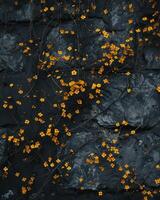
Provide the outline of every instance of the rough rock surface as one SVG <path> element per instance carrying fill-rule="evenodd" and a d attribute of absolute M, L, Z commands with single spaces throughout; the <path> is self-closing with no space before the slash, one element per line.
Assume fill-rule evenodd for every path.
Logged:
<path fill-rule="evenodd" d="M 2 137 L 0 140 L 0 163 L 2 164 L 4 160 L 5 156 L 6 146 L 6 142 Z M 2 129 L 1 132 L 2 134 Z"/>
<path fill-rule="evenodd" d="M 102 0 L 98 1 L 92 0 L 86 1 L 82 0 L 62 1 L 46 0 L 20 1 L 0 0 L 0 135 L 0 199 L 66 199 L 95 200 L 100 199 L 127 200 L 131 199 L 138 200 L 159 199 L 160 183 L 160 24 L 160 2 L 156 0 Z M 94 83 L 99 83 L 98 90 L 94 93 Z"/>

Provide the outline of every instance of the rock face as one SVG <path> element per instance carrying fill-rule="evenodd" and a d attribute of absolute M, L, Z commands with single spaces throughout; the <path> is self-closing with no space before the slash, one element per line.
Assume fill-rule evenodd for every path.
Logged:
<path fill-rule="evenodd" d="M 94 200 L 98 198 L 97 193 L 103 199 L 114 199 L 119 200 L 123 199 L 146 200 L 150 198 L 154 200 L 159 199 L 160 181 L 160 39 L 160 4 L 158 0 L 123 0 L 55 1 L 46 0 L 20 1 L 0 1 L 0 85 L 1 89 L 0 96 L 0 198 L 5 199 L 65 199 L 84 199 Z"/>
<path fill-rule="evenodd" d="M 0 143 L 0 163 L 2 163 L 4 158 L 5 158 L 5 153 L 6 145 L 6 141 L 5 140 L 1 138 Z M 1 132 L 2 134 L 2 129 Z"/>

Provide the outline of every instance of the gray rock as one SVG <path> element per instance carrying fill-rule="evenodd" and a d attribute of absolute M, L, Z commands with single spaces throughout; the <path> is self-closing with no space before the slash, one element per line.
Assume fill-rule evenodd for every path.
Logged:
<path fill-rule="evenodd" d="M 6 143 L 5 139 L 2 139 L 1 135 L 5 133 L 7 131 L 5 129 L 1 129 L 0 132 L 0 166 L 2 164 L 6 155 Z"/>
<path fill-rule="evenodd" d="M 14 192 L 12 190 L 8 190 L 8 192 L 2 195 L 1 198 L 2 200 L 6 200 L 12 198 L 14 196 Z"/>
<path fill-rule="evenodd" d="M 44 199 L 60 199 L 68 199 L 65 190 L 70 191 L 71 199 L 97 199 L 95 192 L 102 190 L 108 191 L 109 195 L 103 199 L 132 199 L 141 200 L 138 191 L 140 185 L 144 185 L 149 190 L 160 189 L 154 180 L 160 177 L 160 172 L 157 166 L 160 162 L 160 96 L 156 89 L 160 82 L 160 74 L 159 29 L 158 25 L 160 5 L 159 1 L 136 0 L 66 1 L 48 1 L 27 0 L 11 2 L 7 0 L 0 2 L 0 71 L 1 75 L 0 80 L 0 164 L 9 165 L 10 170 L 7 179 L 0 178 L 0 198 L 5 199 L 25 199 L 21 195 L 18 179 L 14 175 L 19 169 L 25 177 L 36 176 L 36 182 L 26 198 L 33 199 L 39 198 Z M 74 120 L 64 119 L 61 115 L 62 109 L 53 107 L 53 103 L 63 102 L 63 96 L 69 88 L 60 86 L 59 79 L 69 82 L 73 80 L 83 80 L 87 81 L 86 92 L 76 96 L 72 96 L 66 104 L 68 113 L 75 111 L 76 98 L 83 98 L 80 115 L 73 116 Z M 17 134 L 20 127 L 25 129 L 25 140 L 17 149 L 12 143 L 8 145 L 1 137 L 4 130 L 10 130 L 12 134 Z M 91 84 L 101 82 L 106 78 L 111 82 L 102 87 L 103 96 L 99 105 L 87 99 Z M 105 75 L 96 74 L 99 66 L 106 66 L 110 60 L 109 49 L 101 46 L 105 44 L 113 44 L 118 47 L 124 43 L 128 44 L 130 56 L 127 55 L 126 51 L 121 49 L 116 53 L 113 48 L 115 55 L 113 62 L 109 67 L 105 67 Z M 65 148 L 60 147 L 47 138 L 40 138 L 39 132 L 46 130 L 50 124 L 54 124 L 60 131 L 59 137 Z M 62 161 L 53 172 L 44 168 L 43 164 L 52 154 L 54 158 L 60 157 Z M 22 153 L 26 143 L 31 144 L 37 141 L 41 142 L 40 149 L 34 149 L 32 153 L 26 154 Z M 131 192 L 124 194 L 124 187 L 121 183 L 126 167 L 130 173 L 125 183 L 129 183 Z M 48 172 L 60 174 L 60 179 L 56 186 L 52 186 L 49 179 L 45 177 Z M 23 41 L 25 47 L 31 47 L 30 55 L 25 55 L 22 48 L 17 45 Z M 49 59 L 45 53 L 57 58 L 52 67 L 47 67 Z M 72 137 L 67 137 L 63 129 L 64 123 L 72 132 Z M 39 112 L 43 113 L 44 123 L 39 123 L 35 119 Z M 148 32 L 142 30 L 151 25 L 156 26 L 156 30 Z M 77 69 L 78 76 L 71 76 L 72 67 Z M 111 152 L 116 160 L 111 162 L 107 157 Z M 63 165 L 66 161 L 73 167 L 67 170 Z M 3 106 L 6 101 L 13 109 L 5 109 Z M 121 64 L 116 57 L 125 57 L 125 61 Z M 109 36 L 105 37 L 98 29 L 108 32 Z M 128 125 L 122 126 L 123 119 L 127 121 Z M 29 125 L 24 123 L 27 118 L 31 121 Z M 72 192 L 81 189 L 85 190 L 81 193 Z M 16 101 L 22 101 L 22 106 L 18 105 Z M 132 73 L 128 76 L 124 75 L 127 71 Z M 23 89 L 23 94 L 18 93 L 19 89 Z M 45 98 L 45 102 L 41 103 L 40 98 Z M 136 130 L 136 134 L 131 134 L 131 130 Z M 108 155 L 103 159 L 102 152 Z M 85 20 L 81 20 L 82 15 L 86 16 Z M 33 43 L 29 43 L 29 39 L 33 39 Z M 72 46 L 72 52 L 67 48 Z M 60 49 L 62 55 L 57 54 Z M 126 90 L 132 88 L 131 93 Z M 56 188 L 60 186 L 60 193 Z M 14 82 L 13 88 L 9 85 Z M 121 125 L 115 126 L 118 121 Z M 47 45 L 52 45 L 51 50 Z M 147 21 L 141 19 L 147 17 Z M 142 31 L 134 31 L 139 28 Z M 132 19 L 133 23 L 128 23 Z M 105 142 L 106 146 L 101 145 Z M 151 22 L 154 18 L 155 22 Z"/>
<path fill-rule="evenodd" d="M 124 120 L 128 121 L 131 126 L 136 127 L 147 128 L 151 128 L 158 124 L 160 120 L 159 115 L 160 117 L 160 112 L 159 95 L 155 89 L 159 82 L 159 74 L 153 72 L 149 73 L 133 74 L 127 81 L 127 78 L 122 78 L 123 75 L 119 75 L 111 77 L 111 87 L 106 88 L 106 91 L 104 91 L 104 100 L 102 104 L 99 108 L 97 106 L 97 113 L 104 111 L 96 117 L 99 125 L 107 127 L 115 125 L 116 122 L 121 122 Z M 132 93 L 127 93 L 128 88 L 132 89 Z M 110 102 L 113 102 L 116 98 L 117 100 L 110 106 Z M 130 83 L 128 87 L 128 80 Z"/>
<path fill-rule="evenodd" d="M 1 34 L 0 39 L 0 69 L 8 69 L 6 68 L 13 70 L 13 71 L 22 70 L 22 69 L 24 65 L 22 58 L 23 59 L 22 51 L 18 48 L 17 41 L 17 36 L 12 34 Z"/>

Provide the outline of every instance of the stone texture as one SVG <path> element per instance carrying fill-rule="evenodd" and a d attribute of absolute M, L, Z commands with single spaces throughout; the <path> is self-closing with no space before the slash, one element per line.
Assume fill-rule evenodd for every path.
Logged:
<path fill-rule="evenodd" d="M 65 1 L 41 1 L 36 0 L 30 1 L 7 1 L 0 1 L 0 85 L 1 89 L 0 96 L 0 199 L 71 199 L 92 200 L 99 199 L 97 195 L 98 191 L 104 191 L 103 199 L 123 200 L 127 199 L 142 200 L 140 187 L 144 186 L 146 190 L 151 191 L 159 190 L 159 185 L 154 181 L 160 177 L 160 171 L 156 166 L 160 164 L 160 94 L 156 89 L 160 84 L 160 29 L 159 25 L 160 7 L 159 1 L 137 0 Z M 85 92 L 69 97 L 66 106 L 69 112 L 74 112 L 76 108 L 76 100 L 81 97 L 84 103 L 78 116 L 74 114 L 74 120 L 64 119 L 61 115 L 61 108 L 58 103 L 64 101 L 63 96 L 70 88 L 61 86 L 59 79 L 65 80 L 67 83 L 71 81 L 86 80 Z M 36 176 L 36 181 L 30 193 L 25 196 L 21 194 L 22 183 L 15 176 L 15 172 L 19 170 L 25 177 Z M 102 96 L 100 105 L 88 99 L 88 93 L 93 92 L 91 88 L 92 83 L 103 82 L 104 77 L 110 82 L 101 88 Z M 47 130 L 51 123 L 60 130 L 60 147 L 48 138 L 40 138 L 40 133 Z M 17 147 L 1 138 L 2 134 L 13 135 L 17 137 L 20 129 L 24 129 L 25 141 Z M 62 160 L 53 170 L 42 167 L 44 162 L 51 156 Z M 41 140 L 41 147 L 28 154 L 22 153 L 25 146 Z M 125 183 L 131 187 L 126 191 L 122 183 L 126 169 L 130 171 Z M 52 185 L 50 180 L 54 173 L 61 175 L 56 184 Z M 3 176 L 3 168 L 9 165 L 10 172 L 7 179 Z M 68 137 L 63 130 L 65 124 L 72 132 L 72 136 Z M 43 122 L 39 123 L 35 119 L 39 113 L 43 113 Z M 102 152 L 107 155 L 112 154 L 114 162 L 102 156 Z M 102 65 L 105 69 L 105 74 L 95 73 Z M 79 74 L 75 78 L 71 76 L 72 69 L 77 70 Z M 68 170 L 64 169 L 66 161 L 73 167 Z M 105 38 L 99 29 L 109 33 Z M 119 47 L 128 44 L 127 51 Z M 154 195 L 151 199 L 158 200 L 159 196 Z M 25 120 L 30 120 L 30 125 L 25 124 Z M 112 46 L 112 50 L 104 46 L 106 45 Z M 53 109 L 54 104 L 58 104 L 57 109 Z M 146 29 L 152 29 L 152 25 L 155 29 L 147 32 Z M 94 163 L 95 155 L 99 159 Z M 126 126 L 121 123 L 127 121 Z M 148 17 L 147 21 L 141 18 Z M 8 108 L 10 104 L 14 109 Z M 72 46 L 72 51 L 67 48 Z M 40 102 L 43 97 L 45 102 Z M 22 106 L 18 104 L 21 100 Z M 105 142 L 105 146 L 101 145 Z"/>

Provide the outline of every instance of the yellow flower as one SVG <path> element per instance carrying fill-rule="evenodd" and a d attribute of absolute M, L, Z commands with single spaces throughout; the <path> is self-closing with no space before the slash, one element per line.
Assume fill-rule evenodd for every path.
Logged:
<path fill-rule="evenodd" d="M 139 29 L 136 29 L 137 34 L 138 33 L 142 31 L 138 28 Z"/>
<path fill-rule="evenodd" d="M 131 187 L 129 185 L 125 185 L 125 190 L 127 190 Z"/>
<path fill-rule="evenodd" d="M 143 21 L 147 21 L 147 17 L 143 17 L 142 19 Z"/>
<path fill-rule="evenodd" d="M 133 19 L 129 19 L 128 22 L 130 24 L 132 24 L 133 23 Z"/>
<path fill-rule="evenodd" d="M 91 88 L 94 89 L 98 86 L 94 83 L 93 83 Z"/>
<path fill-rule="evenodd" d="M 44 10 L 44 12 L 47 12 L 49 10 L 48 7 L 45 7 Z"/>
<path fill-rule="evenodd" d="M 127 90 L 128 93 L 131 93 L 132 91 L 131 87 L 130 89 L 129 87 Z"/>
<path fill-rule="evenodd" d="M 67 51 L 71 51 L 72 49 L 72 47 L 70 45 L 67 49 L 69 50 Z"/>
<path fill-rule="evenodd" d="M 19 90 L 18 92 L 19 94 L 23 94 L 23 90 Z"/>
<path fill-rule="evenodd" d="M 131 130 L 131 134 L 133 135 L 137 132 L 135 130 Z"/>
<path fill-rule="evenodd" d="M 77 76 L 77 71 L 75 70 L 74 70 L 70 73 L 75 76 L 76 74 Z"/>
<path fill-rule="evenodd" d="M 54 7 L 50 7 L 50 11 L 54 11 L 56 9 Z"/>
<path fill-rule="evenodd" d="M 45 161 L 43 164 L 45 168 L 48 167 L 48 163 Z"/>
<path fill-rule="evenodd" d="M 100 32 L 100 29 L 98 28 L 94 31 L 96 32 Z"/>
<path fill-rule="evenodd" d="M 19 171 L 18 173 L 17 171 L 15 174 L 16 177 L 19 177 L 20 175 Z"/>
<path fill-rule="evenodd" d="M 156 89 L 157 92 L 160 93 L 160 85 L 158 85 Z"/>
<path fill-rule="evenodd" d="M 118 121 L 116 124 L 116 127 L 119 127 L 120 125 L 120 123 Z"/>
<path fill-rule="evenodd" d="M 29 124 L 31 122 L 29 120 L 25 120 L 25 124 Z"/>
<path fill-rule="evenodd" d="M 98 196 L 103 196 L 103 192 L 101 191 L 99 191 L 98 194 Z"/>
<path fill-rule="evenodd" d="M 27 191 L 26 187 L 22 186 L 21 190 L 22 194 L 26 194 L 27 192 Z"/>
<path fill-rule="evenodd" d="M 86 17 L 85 15 L 81 15 L 81 17 L 79 17 L 83 20 L 87 18 Z"/>
<path fill-rule="evenodd" d="M 108 14 L 108 10 L 106 9 L 103 11 L 105 15 Z"/>
<path fill-rule="evenodd" d="M 104 152 L 100 155 L 104 158 L 106 157 L 106 153 Z"/>
<path fill-rule="evenodd" d="M 58 52 L 59 55 L 62 55 L 63 53 L 60 49 Z"/>
<path fill-rule="evenodd" d="M 40 98 L 40 102 L 45 102 L 45 99 L 44 98 Z"/>

